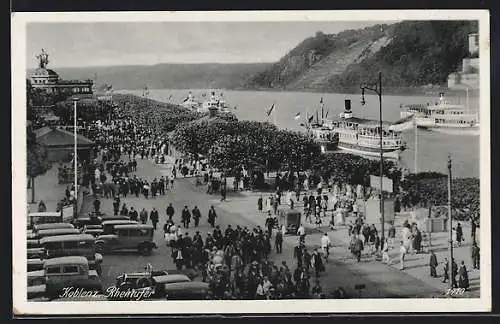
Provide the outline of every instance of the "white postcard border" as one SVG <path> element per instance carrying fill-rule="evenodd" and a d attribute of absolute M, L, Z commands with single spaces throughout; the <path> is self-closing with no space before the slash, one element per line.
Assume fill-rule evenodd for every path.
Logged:
<path fill-rule="evenodd" d="M 349 313 L 380 312 L 474 312 L 491 310 L 491 202 L 490 183 L 490 39 L 489 12 L 485 10 L 348 10 L 344 11 L 245 11 L 183 12 L 96 12 L 12 13 L 12 118 L 12 156 L 13 264 L 13 311 L 15 315 L 96 314 L 208 314 L 233 313 L 255 314 L 268 313 Z M 26 81 L 26 24 L 30 22 L 55 22 L 172 21 L 331 21 L 444 20 L 479 20 L 480 66 L 480 92 L 481 120 L 480 149 L 481 253 L 480 298 L 462 299 L 385 299 L 340 300 L 220 301 L 199 302 L 195 301 L 114 302 L 110 301 L 86 302 L 56 302 L 44 303 L 27 301 L 25 218 L 26 208 L 26 124 Z"/>

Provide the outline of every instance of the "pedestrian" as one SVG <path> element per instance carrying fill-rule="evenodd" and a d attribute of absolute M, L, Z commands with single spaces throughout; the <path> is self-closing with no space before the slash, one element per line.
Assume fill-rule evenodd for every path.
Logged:
<path fill-rule="evenodd" d="M 330 239 L 328 235 L 328 233 L 324 233 L 324 234 L 321 238 L 320 242 L 321 248 L 322 249 L 327 261 L 330 253 L 330 248 L 332 244 Z"/>
<path fill-rule="evenodd" d="M 148 218 L 148 214 L 146 210 L 144 209 L 146 208 L 143 208 L 140 213 L 139 217 L 142 224 L 146 224 Z"/>
<path fill-rule="evenodd" d="M 476 269 L 480 269 L 480 249 L 476 241 L 474 241 L 471 249 L 471 253 L 473 268 Z"/>
<path fill-rule="evenodd" d="M 272 229 L 274 225 L 274 221 L 272 217 L 270 212 L 268 212 L 268 215 L 265 221 L 265 226 L 267 227 L 269 235 L 272 236 Z"/>
<path fill-rule="evenodd" d="M 311 292 L 314 298 L 317 299 L 321 299 L 322 295 L 322 288 L 321 288 L 319 279 L 316 279 L 315 281 L 315 285 L 312 287 Z"/>
<path fill-rule="evenodd" d="M 444 259 L 443 270 L 443 278 L 442 282 L 445 283 L 449 280 L 449 263 L 447 258 Z"/>
<path fill-rule="evenodd" d="M 114 198 L 113 203 L 113 207 L 114 215 L 117 216 L 119 211 L 120 199 L 118 195 L 117 194 Z"/>
<path fill-rule="evenodd" d="M 157 225 L 159 221 L 159 217 L 158 212 L 154 206 L 150 214 L 150 219 L 151 219 L 154 230 L 158 229 L 157 228 Z"/>
<path fill-rule="evenodd" d="M 460 223 L 458 223 L 456 229 L 456 237 L 457 245 L 460 246 L 461 246 L 462 241 L 464 241 L 463 232 L 463 230 Z"/>
<path fill-rule="evenodd" d="M 258 206 L 258 211 L 261 212 L 262 212 L 263 208 L 263 198 L 261 194 L 260 197 L 259 196 L 257 204 Z"/>
<path fill-rule="evenodd" d="M 201 217 L 201 213 L 197 206 L 195 206 L 192 211 L 192 216 L 194 220 L 194 224 L 196 228 L 197 227 L 199 226 L 199 221 Z"/>
<path fill-rule="evenodd" d="M 215 225 L 215 223 L 217 215 L 215 211 L 214 206 L 211 206 L 208 215 L 208 223 L 211 225 L 212 229 Z"/>
<path fill-rule="evenodd" d="M 129 211 L 128 215 L 130 219 L 130 220 L 135 221 L 139 220 L 138 219 L 138 214 L 136 210 L 135 211 L 134 207 L 131 207 Z"/>
<path fill-rule="evenodd" d="M 305 242 L 305 238 L 306 234 L 304 226 L 301 223 L 297 231 L 297 235 L 299 235 L 299 241 L 301 242 Z"/>
<path fill-rule="evenodd" d="M 400 241 L 400 270 L 404 270 L 405 269 L 404 262 L 405 257 L 407 253 L 408 252 L 406 247 L 403 241 Z"/>
<path fill-rule="evenodd" d="M 166 210 L 166 214 L 167 214 L 169 220 L 172 221 L 172 219 L 174 215 L 175 211 L 172 205 L 172 203 L 170 203 Z"/>
<path fill-rule="evenodd" d="M 394 226 L 394 222 L 392 221 L 391 221 L 389 230 L 388 231 L 388 241 L 389 247 L 390 249 L 394 248 L 394 243 L 396 232 L 396 230 Z"/>
<path fill-rule="evenodd" d="M 276 251 L 279 255 L 280 254 L 282 253 L 283 237 L 282 231 L 277 231 L 276 234 L 275 241 L 275 245 Z"/>
<path fill-rule="evenodd" d="M 431 254 L 429 262 L 430 272 L 430 276 L 434 278 L 438 277 L 437 276 L 436 268 L 438 265 L 437 257 L 434 251 L 431 251 Z"/>
<path fill-rule="evenodd" d="M 452 284 L 453 288 L 457 288 L 458 286 L 456 279 L 456 278 L 458 274 L 458 265 L 456 263 L 454 257 L 452 260 L 452 269 L 451 274 Z"/>
<path fill-rule="evenodd" d="M 181 217 L 183 225 L 185 228 L 189 228 L 190 218 L 191 220 L 191 215 L 189 211 L 188 206 L 185 206 L 183 210 L 182 211 Z"/>
<path fill-rule="evenodd" d="M 476 231 L 477 225 L 475 217 L 472 217 L 471 215 L 471 236 L 472 242 L 475 242 L 476 240 Z"/>
<path fill-rule="evenodd" d="M 363 242 L 359 237 L 359 235 L 353 235 L 353 243 L 351 247 L 351 251 L 354 256 L 356 257 L 358 263 L 361 259 L 361 253 L 363 250 L 364 249 Z"/>
<path fill-rule="evenodd" d="M 389 265 L 391 264 L 391 260 L 389 254 L 389 248 L 388 237 L 384 238 L 385 242 L 383 245 L 382 250 L 382 262 L 387 263 L 385 264 Z"/>
<path fill-rule="evenodd" d="M 464 261 L 461 261 L 461 265 L 458 273 L 459 277 L 458 287 L 461 288 L 466 289 L 466 291 L 469 287 L 469 283 L 468 272 L 464 263 Z"/>

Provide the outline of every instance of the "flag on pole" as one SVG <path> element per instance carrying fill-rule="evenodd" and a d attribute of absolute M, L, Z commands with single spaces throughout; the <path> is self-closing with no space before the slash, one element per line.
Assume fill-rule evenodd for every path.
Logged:
<path fill-rule="evenodd" d="M 308 122 L 311 123 L 313 121 L 314 117 L 314 115 L 312 115 L 308 118 Z"/>
<path fill-rule="evenodd" d="M 392 124 L 389 128 L 389 130 L 401 132 L 404 131 L 411 129 L 414 127 L 414 114 L 411 115 L 406 117 L 399 120 Z"/>
<path fill-rule="evenodd" d="M 323 97 L 321 97 L 320 102 L 321 106 L 323 103 Z"/>
<path fill-rule="evenodd" d="M 299 111 L 295 116 L 294 119 L 296 120 L 300 119 L 301 115 Z"/>
<path fill-rule="evenodd" d="M 275 103 L 273 103 L 269 110 L 267 112 L 267 116 L 270 116 L 275 107 Z"/>

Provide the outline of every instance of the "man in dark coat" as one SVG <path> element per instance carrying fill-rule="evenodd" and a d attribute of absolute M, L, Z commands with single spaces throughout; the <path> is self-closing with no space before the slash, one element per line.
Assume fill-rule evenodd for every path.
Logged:
<path fill-rule="evenodd" d="M 169 220 L 173 220 L 172 219 L 174 215 L 175 211 L 172 205 L 172 203 L 170 203 L 166 210 L 166 214 L 167 214 Z"/>
<path fill-rule="evenodd" d="M 436 278 L 437 277 L 436 268 L 438 264 L 436 255 L 435 255 L 434 251 L 431 251 L 430 262 L 429 260 L 430 272 L 430 276 L 434 278 Z"/>
<path fill-rule="evenodd" d="M 267 228 L 270 236 L 271 234 L 272 236 L 272 230 L 274 223 L 274 221 L 272 217 L 270 212 L 268 212 L 268 215 L 265 221 L 265 225 Z"/>
<path fill-rule="evenodd" d="M 153 209 L 150 214 L 150 218 L 152 222 L 154 229 L 155 230 L 157 229 L 157 225 L 159 221 L 159 217 L 158 212 L 155 207 Z"/>
<path fill-rule="evenodd" d="M 471 250 L 471 254 L 473 266 L 474 269 L 480 269 L 480 249 L 475 241 L 474 240 Z"/>
<path fill-rule="evenodd" d="M 458 223 L 456 229 L 456 238 L 458 246 L 461 246 L 462 241 L 464 240 L 463 237 L 463 230 L 460 223 Z"/>
<path fill-rule="evenodd" d="M 196 205 L 192 211 L 192 216 L 194 220 L 194 226 L 197 227 L 198 227 L 200 218 L 201 218 L 201 213 L 197 206 Z"/>
<path fill-rule="evenodd" d="M 117 194 L 114 198 L 113 203 L 113 207 L 115 217 L 117 214 L 118 216 L 120 201 L 120 199 Z"/>
<path fill-rule="evenodd" d="M 275 244 L 276 252 L 279 254 L 283 253 L 282 252 L 283 238 L 282 231 L 280 230 L 278 230 L 276 234 L 275 240 Z"/>
<path fill-rule="evenodd" d="M 182 215 L 181 216 L 183 225 L 185 228 L 189 228 L 190 218 L 191 220 L 191 214 L 187 206 L 186 205 L 182 211 Z"/>
<path fill-rule="evenodd" d="M 212 229 L 215 225 L 215 221 L 217 216 L 215 210 L 213 206 L 211 206 L 211 207 L 208 214 L 208 223 L 211 225 Z"/>
<path fill-rule="evenodd" d="M 139 217 L 142 224 L 146 224 L 147 223 L 148 215 L 148 214 L 144 207 L 140 212 Z"/>
<path fill-rule="evenodd" d="M 469 288 L 469 283 L 468 272 L 464 263 L 464 261 L 461 261 L 461 265 L 458 273 L 459 277 L 458 287 L 460 288 L 467 289 Z"/>
<path fill-rule="evenodd" d="M 138 219 L 138 214 L 136 210 L 132 207 L 131 207 L 129 212 L 129 216 L 130 220 L 137 221 Z"/>

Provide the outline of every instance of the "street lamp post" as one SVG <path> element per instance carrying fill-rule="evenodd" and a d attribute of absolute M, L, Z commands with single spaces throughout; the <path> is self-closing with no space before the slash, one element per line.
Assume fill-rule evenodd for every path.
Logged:
<path fill-rule="evenodd" d="M 77 165 L 78 167 L 77 160 L 77 104 L 78 98 L 73 98 L 74 108 L 74 126 L 73 124 L 74 130 L 74 181 L 74 198 L 75 208 L 74 213 L 76 217 L 76 210 L 77 190 Z"/>
<path fill-rule="evenodd" d="M 381 246 L 383 247 L 385 236 L 384 197 L 383 196 L 383 142 L 382 103 L 382 74 L 383 73 L 379 72 L 378 77 L 378 82 L 373 84 L 369 84 L 363 83 L 360 87 L 362 91 L 362 95 L 361 104 L 364 105 L 366 104 L 365 97 L 364 99 L 365 90 L 369 90 L 373 91 L 378 95 L 379 101 L 379 117 L 380 153 L 380 202 L 381 224 Z"/>
<path fill-rule="evenodd" d="M 449 235 L 449 284 L 451 289 L 453 289 L 453 253 L 453 240 L 452 219 L 451 196 L 451 157 L 449 154 L 448 159 L 448 164 L 447 162 L 448 171 L 448 203 Z"/>

